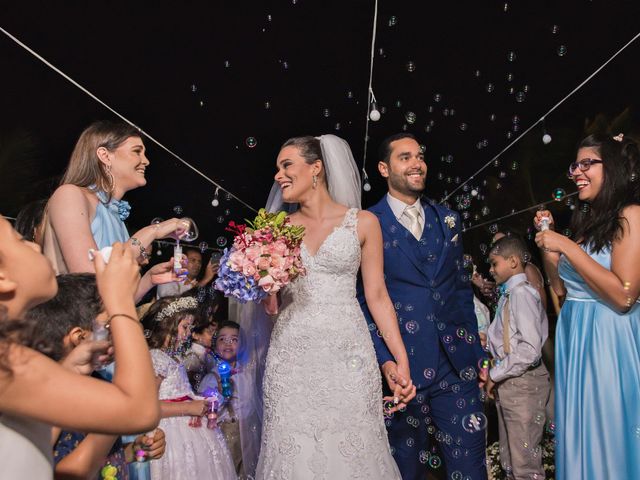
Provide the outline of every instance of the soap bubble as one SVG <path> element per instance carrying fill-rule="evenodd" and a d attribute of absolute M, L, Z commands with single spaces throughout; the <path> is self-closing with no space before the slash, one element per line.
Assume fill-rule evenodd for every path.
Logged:
<path fill-rule="evenodd" d="M 474 433 L 479 432 L 485 429 L 487 425 L 487 419 L 485 415 L 481 412 L 477 412 L 465 416 L 462 420 L 462 425 L 465 431 L 470 433 Z"/>
<path fill-rule="evenodd" d="M 202 254 L 203 253 L 208 249 L 208 243 L 203 241 L 204 242 L 200 242 L 199 247 L 199 248 Z"/>
<path fill-rule="evenodd" d="M 245 141 L 246 146 L 250 148 L 253 148 L 257 146 L 257 140 L 255 137 L 249 136 L 251 137 L 247 137 Z"/>
<path fill-rule="evenodd" d="M 221 248 L 226 246 L 227 244 L 227 238 L 223 236 L 219 236 L 216 241 L 216 244 Z"/>
<path fill-rule="evenodd" d="M 415 113 L 411 111 L 407 111 L 405 115 L 405 120 L 410 124 L 414 124 L 417 118 Z"/>
<path fill-rule="evenodd" d="M 388 25 L 389 27 L 393 27 L 397 25 L 398 21 L 397 17 L 395 16 L 391 16 L 388 21 Z"/>
<path fill-rule="evenodd" d="M 559 56 L 565 56 L 567 52 L 567 47 L 564 45 L 560 45 L 557 50 L 558 57 Z"/>
<path fill-rule="evenodd" d="M 173 210 L 174 214 L 179 216 L 180 215 L 183 213 L 183 209 L 182 206 L 178 205 L 177 205 L 173 207 Z"/>
<path fill-rule="evenodd" d="M 552 196 L 553 200 L 557 201 L 561 201 L 566 195 L 566 194 L 565 190 L 559 187 L 553 190 Z"/>
<path fill-rule="evenodd" d="M 406 67 L 407 71 L 411 73 L 415 71 L 416 70 L 416 66 L 414 62 L 413 61 L 409 61 L 406 63 Z"/>

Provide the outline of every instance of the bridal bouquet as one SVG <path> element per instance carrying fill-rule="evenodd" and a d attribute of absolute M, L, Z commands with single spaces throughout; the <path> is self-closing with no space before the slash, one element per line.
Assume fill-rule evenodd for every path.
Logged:
<path fill-rule="evenodd" d="M 246 225 L 231 221 L 226 230 L 235 234 L 232 248 L 224 250 L 215 284 L 215 288 L 223 292 L 225 296 L 235 298 L 242 303 L 249 301 L 259 302 L 269 294 L 277 292 L 296 278 L 306 273 L 300 257 L 300 246 L 304 233 L 304 227 L 291 224 L 285 212 L 268 213 L 262 208 L 253 222 L 247 221 Z"/>

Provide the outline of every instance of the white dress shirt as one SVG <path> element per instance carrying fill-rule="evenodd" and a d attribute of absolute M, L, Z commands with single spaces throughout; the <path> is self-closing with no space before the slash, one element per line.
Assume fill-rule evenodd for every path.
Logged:
<path fill-rule="evenodd" d="M 407 208 L 411 206 L 387 193 L 387 201 L 394 215 L 401 225 L 411 232 L 411 224 L 412 220 L 410 215 L 406 212 Z M 418 220 L 421 232 L 423 231 L 425 222 L 424 214 L 424 210 L 421 204 L 420 198 L 418 198 L 414 204 L 411 204 L 416 207 L 419 213 Z"/>

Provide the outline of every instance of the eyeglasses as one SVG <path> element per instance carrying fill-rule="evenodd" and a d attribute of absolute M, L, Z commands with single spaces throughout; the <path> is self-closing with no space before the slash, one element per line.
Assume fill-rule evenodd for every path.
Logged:
<path fill-rule="evenodd" d="M 590 167 L 594 164 L 603 163 L 603 161 L 599 159 L 595 159 L 585 158 L 578 162 L 574 162 L 569 165 L 568 173 L 567 174 L 568 178 L 573 178 L 573 173 L 578 167 L 582 173 L 583 172 L 588 171 Z"/>

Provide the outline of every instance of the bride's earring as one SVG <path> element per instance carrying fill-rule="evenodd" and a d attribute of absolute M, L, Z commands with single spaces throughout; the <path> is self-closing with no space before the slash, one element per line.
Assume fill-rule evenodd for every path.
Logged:
<path fill-rule="evenodd" d="M 313 175 L 312 178 L 312 185 L 313 189 L 316 189 L 317 187 L 317 175 Z"/>

